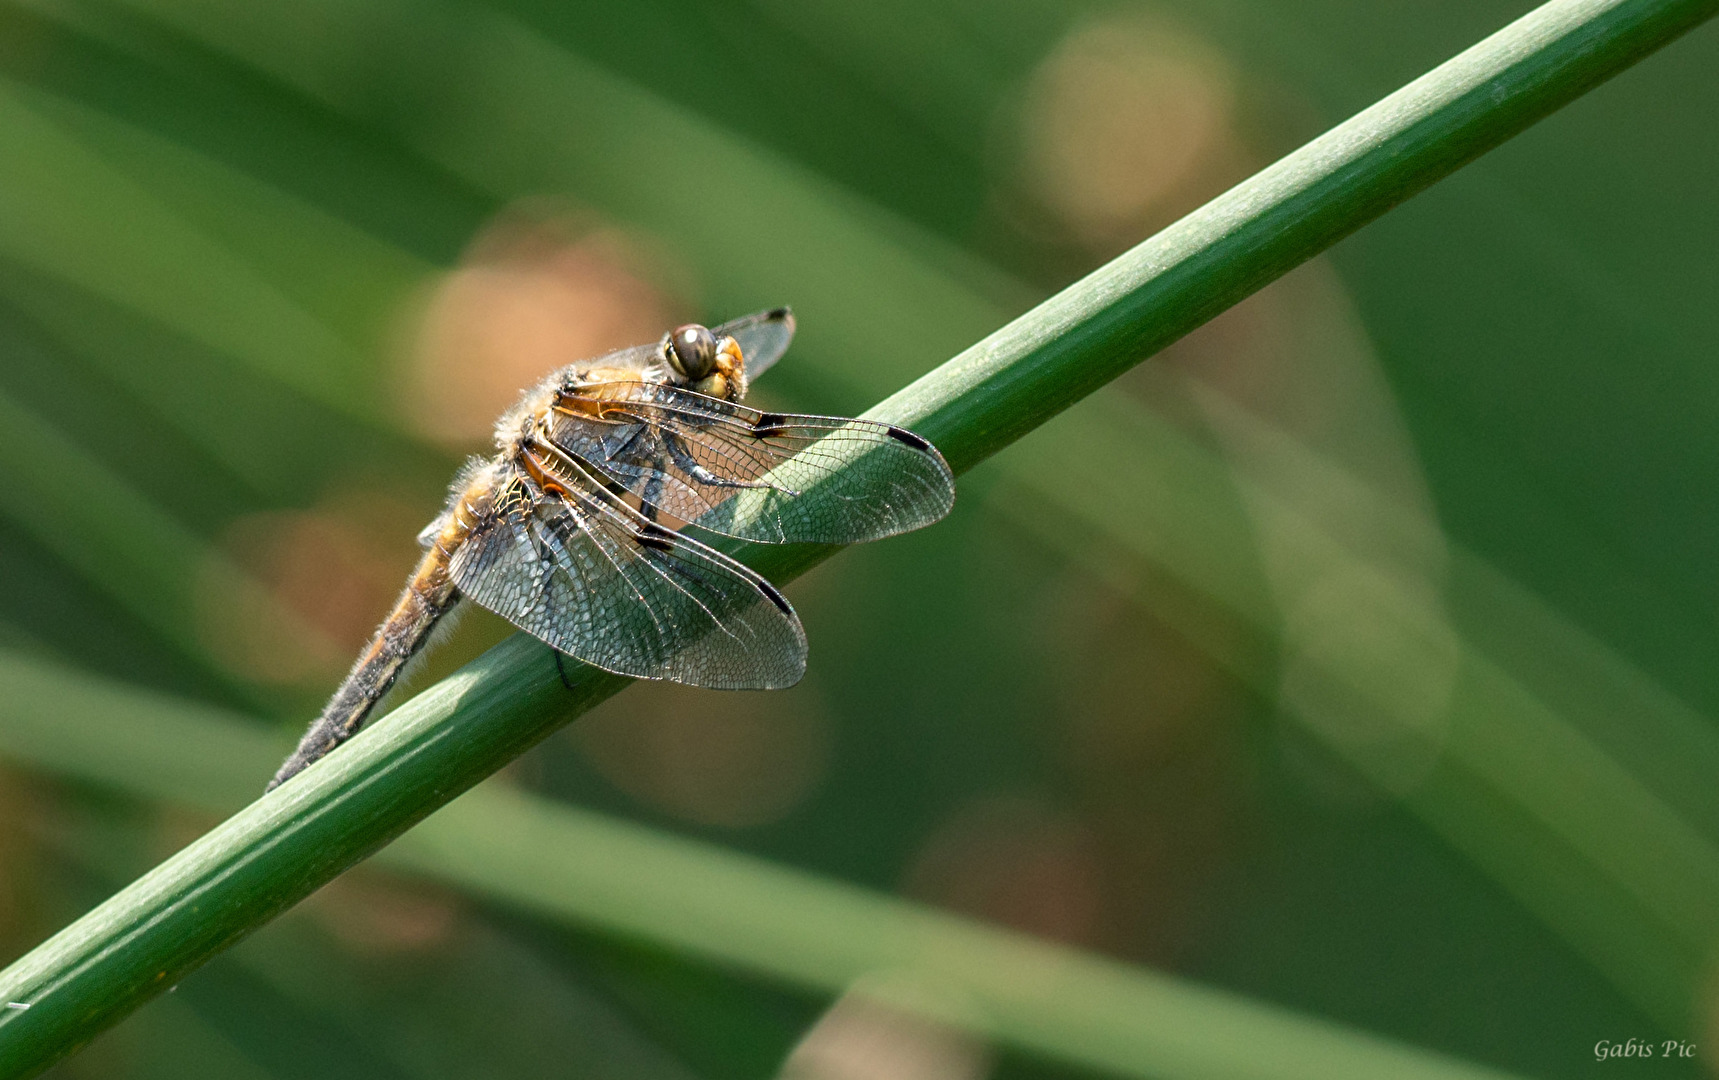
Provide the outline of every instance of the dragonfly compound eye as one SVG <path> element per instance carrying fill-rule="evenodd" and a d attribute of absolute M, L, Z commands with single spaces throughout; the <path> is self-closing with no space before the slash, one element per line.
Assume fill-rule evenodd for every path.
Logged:
<path fill-rule="evenodd" d="M 667 355 L 670 362 L 678 372 L 694 382 L 708 376 L 714 368 L 717 354 L 717 342 L 712 332 L 703 325 L 689 324 L 673 330 L 669 337 Z"/>

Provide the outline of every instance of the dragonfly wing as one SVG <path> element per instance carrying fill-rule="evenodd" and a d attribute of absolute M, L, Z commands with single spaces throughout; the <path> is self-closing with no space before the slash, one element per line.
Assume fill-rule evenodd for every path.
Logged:
<path fill-rule="evenodd" d="M 795 323 L 789 308 L 784 307 L 753 313 L 711 329 L 716 337 L 733 336 L 741 348 L 748 378 L 754 378 L 776 362 L 788 348 L 795 331 Z M 650 381 L 662 381 L 669 372 L 662 359 L 660 342 L 626 347 L 573 366 L 585 370 L 606 368 L 637 372 Z"/>
<path fill-rule="evenodd" d="M 658 347 L 655 343 L 622 348 L 591 360 L 581 361 L 573 367 L 585 369 L 600 368 L 612 368 L 639 372 L 660 371 Z"/>
<path fill-rule="evenodd" d="M 717 533 L 760 542 L 852 543 L 882 538 L 923 526 L 944 517 L 954 502 L 953 476 L 940 454 L 927 441 L 903 429 L 871 421 L 762 412 L 672 386 L 641 382 L 594 387 L 602 401 L 573 398 L 556 411 L 549 437 L 565 451 L 583 458 L 608 478 L 669 515 Z"/>
<path fill-rule="evenodd" d="M 517 470 L 496 500 L 497 512 L 455 552 L 451 574 L 461 592 L 557 649 L 599 667 L 622 674 L 722 689 L 768 689 L 794 685 L 805 672 L 805 634 L 791 606 L 773 586 L 744 566 L 698 542 L 648 522 L 585 476 L 558 475 L 566 491 L 546 492 Z"/>
<path fill-rule="evenodd" d="M 712 328 L 712 333 L 719 339 L 725 335 L 734 337 L 741 349 L 747 379 L 753 380 L 774 364 L 787 350 L 795 332 L 795 320 L 787 306 L 751 314 Z"/>

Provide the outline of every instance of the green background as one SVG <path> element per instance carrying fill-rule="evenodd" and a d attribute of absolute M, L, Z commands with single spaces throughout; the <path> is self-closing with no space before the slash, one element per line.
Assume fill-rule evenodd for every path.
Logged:
<path fill-rule="evenodd" d="M 848 553 L 790 589 L 813 642 L 808 683 L 770 696 L 634 687 L 509 770 L 504 780 L 585 807 L 1015 927 L 1339 1023 L 1534 1077 L 1613 1072 L 1698 1075 L 1700 1060 L 1595 1062 L 1597 1041 L 1680 1039 L 1716 1051 L 1710 948 L 1719 927 L 1715 585 L 1719 276 L 1719 38 L 1707 27 L 1459 173 L 964 478 L 955 515 L 934 530 Z M 506 348 L 521 317 L 594 295 L 612 308 L 714 320 L 785 301 L 801 316 L 801 341 L 758 391 L 781 408 L 856 412 L 1114 253 L 1522 13 L 1493 4 L 731 4 L 290 4 L 264 14 L 189 0 L 35 2 L 0 5 L 0 644 L 9 654 L 228 708 L 290 742 L 411 566 L 411 540 L 471 441 L 439 437 L 418 402 L 439 317 Z M 439 885 L 364 868 L 196 974 L 53 1073 L 89 1077 L 775 1076 L 784 1062 L 812 1077 L 851 1006 L 693 960 L 668 945 L 540 919 Z M 205 829 L 212 819 L 13 749 L 0 780 L 0 937 L 14 957 Z M 1075 1076 L 1072 1066 L 887 1019 L 872 1034 L 978 1076 Z M 415 681 L 424 685 L 505 632 L 473 615 Z M 473 268 L 495 270 L 520 309 L 459 299 Z"/>

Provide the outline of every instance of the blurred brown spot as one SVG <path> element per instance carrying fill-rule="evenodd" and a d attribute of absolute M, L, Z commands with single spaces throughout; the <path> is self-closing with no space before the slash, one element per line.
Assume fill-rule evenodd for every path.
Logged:
<path fill-rule="evenodd" d="M 1297 268 L 1166 348 L 1150 365 L 1142 365 L 1125 375 L 1119 384 L 1149 399 L 1164 392 L 1152 386 L 1156 368 L 1167 367 L 1266 420 L 1346 468 L 1359 471 L 1388 492 L 1401 488 L 1414 495 L 1424 486 L 1392 394 L 1352 300 L 1330 263 L 1320 258 Z"/>
<path fill-rule="evenodd" d="M 1292 395 L 1296 389 L 1288 382 L 1298 376 L 1292 325 L 1296 312 L 1285 308 L 1287 297 L 1281 281 L 1268 285 L 1164 349 L 1153 362 L 1194 377 L 1235 399 L 1266 409 Z M 1151 390 L 1140 384 L 1153 374 L 1136 368 L 1123 376 L 1123 385 L 1150 395 Z"/>
<path fill-rule="evenodd" d="M 37 895 L 41 872 L 38 866 L 38 839 L 45 821 L 56 812 L 51 786 L 12 768 L 0 768 L 0 946 L 8 957 L 20 956 L 54 928 L 51 920 L 60 917 L 47 911 Z"/>
<path fill-rule="evenodd" d="M 256 513 L 235 521 L 224 534 L 221 551 L 263 587 L 260 593 L 222 589 L 216 580 L 204 581 L 197 600 L 204 644 L 220 663 L 246 678 L 275 685 L 321 687 L 339 678 L 388 612 L 416 560 L 414 537 L 428 517 L 428 510 L 375 490 L 348 490 L 333 495 L 311 510 Z"/>
<path fill-rule="evenodd" d="M 571 735 L 593 766 L 617 787 L 652 806 L 692 822 L 735 828 L 760 825 L 781 819 L 810 795 L 826 773 L 830 749 L 828 718 L 814 686 L 804 683 L 792 690 L 763 693 L 710 691 L 663 683 L 640 684 L 574 725 Z"/>
<path fill-rule="evenodd" d="M 1021 178 L 1029 194 L 1093 251 L 1104 255 L 1135 241 L 1221 190 L 1242 168 L 1233 129 L 1234 80 L 1223 55 L 1188 31 L 1161 20 L 1129 15 L 1089 22 L 1075 29 L 1040 66 L 1029 85 L 1021 113 Z"/>
<path fill-rule="evenodd" d="M 544 216 L 525 207 L 504 215 L 472 243 L 465 266 L 447 275 L 430 299 L 409 370 L 408 398 L 411 422 L 423 435 L 442 444 L 463 449 L 487 442 L 495 421 L 528 388 L 559 367 L 627 346 L 653 341 L 686 314 L 653 280 L 667 275 L 655 271 L 647 244 L 622 232 L 568 215 Z"/>
<path fill-rule="evenodd" d="M 162 804 L 154 808 L 154 827 L 151 840 L 154 861 L 160 863 L 190 845 L 224 820 L 224 815 L 169 804 Z"/>
<path fill-rule="evenodd" d="M 460 927 L 462 907 L 457 895 L 422 882 L 402 880 L 369 868 L 360 868 L 335 879 L 307 898 L 302 907 L 334 936 L 358 952 L 393 954 L 426 951 L 444 946 Z"/>
<path fill-rule="evenodd" d="M 905 885 L 907 893 L 948 908 L 1046 938 L 1090 946 L 1100 939 L 1106 914 L 1104 873 L 1092 835 L 1085 826 L 1030 800 L 1000 798 L 979 801 L 962 808 L 935 831 L 911 864 Z"/>
<path fill-rule="evenodd" d="M 786 1059 L 781 1075 L 782 1080 L 978 1080 L 990 1072 L 989 1056 L 984 1047 L 968 1035 L 873 1000 L 862 993 L 847 993 L 814 1024 Z"/>
<path fill-rule="evenodd" d="M 1082 575 L 1071 574 L 1050 594 L 1052 607 L 1043 621 L 1048 649 L 1063 656 L 1046 667 L 1066 675 L 1059 696 L 1066 764 L 1075 802 L 1112 895 L 1107 943 L 1131 956 L 1171 963 L 1198 930 L 1202 891 L 1232 851 L 1237 820 L 1245 816 L 1245 768 L 1237 726 L 1242 701 L 1240 689 L 1216 667 L 1212 658 L 1151 618 L 1136 603 Z"/>

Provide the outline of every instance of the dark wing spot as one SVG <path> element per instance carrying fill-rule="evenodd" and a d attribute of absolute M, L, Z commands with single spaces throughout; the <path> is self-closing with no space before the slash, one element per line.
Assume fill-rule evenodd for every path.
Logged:
<path fill-rule="evenodd" d="M 788 307 L 784 306 L 771 310 L 765 314 L 764 319 L 778 321 L 788 318 L 791 313 Z"/>
<path fill-rule="evenodd" d="M 789 603 L 780 591 L 767 581 L 759 579 L 756 583 L 758 589 L 768 599 L 785 615 L 793 615 L 792 609 Z"/>
<path fill-rule="evenodd" d="M 641 546 L 661 551 L 675 551 L 677 534 L 657 524 L 648 522 L 640 527 L 637 534 L 637 541 Z"/>
<path fill-rule="evenodd" d="M 763 438 L 781 433 L 786 423 L 786 418 L 783 414 L 763 413 L 754 422 L 754 435 Z"/>
<path fill-rule="evenodd" d="M 921 452 L 930 452 L 932 448 L 928 441 L 910 431 L 898 427 L 890 426 L 887 431 L 891 437 Z"/>

